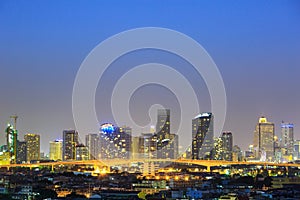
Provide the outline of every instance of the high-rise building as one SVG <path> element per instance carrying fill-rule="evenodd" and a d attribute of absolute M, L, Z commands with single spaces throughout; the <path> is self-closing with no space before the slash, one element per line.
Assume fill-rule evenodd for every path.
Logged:
<path fill-rule="evenodd" d="M 89 152 L 87 147 L 82 144 L 78 144 L 77 146 L 76 144 L 76 160 L 88 160 L 89 158 Z"/>
<path fill-rule="evenodd" d="M 213 130 L 213 117 L 212 113 L 201 113 L 192 120 L 192 159 L 200 159 L 198 160 L 205 159 L 209 159 L 210 157 L 210 153 L 213 148 L 214 141 L 213 139 L 214 135 Z"/>
<path fill-rule="evenodd" d="M 167 147 L 167 149 L 168 149 L 170 150 L 166 152 L 168 152 L 168 156 L 166 156 L 166 158 L 175 159 L 177 159 L 179 156 L 179 138 L 177 134 L 175 134 L 171 133 L 170 136 L 170 141 Z"/>
<path fill-rule="evenodd" d="M 140 139 L 139 144 L 140 144 L 139 151 L 141 156 L 140 156 L 141 158 L 150 159 L 157 158 L 157 136 L 156 134 L 148 133 L 142 133 L 141 137 L 138 139 Z"/>
<path fill-rule="evenodd" d="M 168 109 L 158 109 L 157 118 L 156 130 L 157 140 L 157 158 L 166 159 L 174 159 L 178 157 L 178 135 L 170 133 L 170 110 Z"/>
<path fill-rule="evenodd" d="M 215 160 L 223 160 L 223 142 L 221 137 L 215 137 L 214 139 L 214 143 L 213 148 L 210 153 L 210 159 Z"/>
<path fill-rule="evenodd" d="M 120 144 L 119 150 L 120 148 L 121 153 L 121 157 L 129 159 L 131 157 L 132 141 L 132 130 L 131 128 L 126 126 L 121 126 L 123 127 L 118 127 L 117 126 L 116 131 L 118 135 L 116 136 L 120 138 L 119 144 Z"/>
<path fill-rule="evenodd" d="M 89 152 L 89 159 L 92 160 L 100 159 L 100 141 L 99 134 L 87 134 L 85 140 L 86 138 L 86 147 L 88 148 Z"/>
<path fill-rule="evenodd" d="M 284 151 L 283 157 L 284 156 L 290 156 L 292 157 L 294 149 L 294 135 L 293 131 L 294 129 L 294 125 L 290 123 L 286 123 L 282 122 L 281 127 L 281 147 Z"/>
<path fill-rule="evenodd" d="M 62 152 L 63 140 L 54 140 L 56 141 L 51 141 L 50 143 L 50 147 L 49 156 L 50 160 L 53 160 L 58 161 L 62 160 Z"/>
<path fill-rule="evenodd" d="M 64 130 L 63 133 L 63 160 L 75 160 L 76 158 L 76 146 L 78 143 L 78 132 L 74 130 Z"/>
<path fill-rule="evenodd" d="M 27 149 L 27 162 L 33 161 L 40 160 L 40 135 L 36 134 L 29 133 L 24 136 L 24 140 L 26 141 Z"/>
<path fill-rule="evenodd" d="M 294 143 L 294 154 L 293 157 L 294 155 L 293 159 L 296 160 L 300 160 L 300 140 L 296 140 Z"/>
<path fill-rule="evenodd" d="M 275 134 L 274 123 L 268 122 L 266 118 L 265 117 L 261 117 L 260 119 L 259 117 L 259 121 L 256 126 L 254 133 L 254 139 L 253 144 L 256 158 L 261 160 L 262 161 L 273 161 L 274 159 L 274 138 Z"/>
<path fill-rule="evenodd" d="M 234 145 L 233 147 L 232 160 L 235 161 L 243 161 L 243 153 L 241 149 L 238 145 Z"/>
<path fill-rule="evenodd" d="M 10 157 L 10 161 L 12 164 L 16 163 L 17 155 L 17 138 L 18 134 L 17 130 L 11 125 L 9 123 L 6 129 L 7 143 L 7 150 L 9 153 Z"/>
<path fill-rule="evenodd" d="M 110 123 L 106 123 L 101 125 L 100 134 L 100 151 L 101 159 L 115 159 L 113 158 L 129 159 L 132 147 L 131 146 L 131 128 L 126 126 L 120 127 L 115 127 L 111 124 Z"/>
<path fill-rule="evenodd" d="M 27 145 L 26 141 L 17 141 L 17 163 L 25 163 L 27 160 Z"/>
<path fill-rule="evenodd" d="M 132 138 L 131 153 L 131 159 L 137 159 L 142 158 L 141 145 L 142 141 L 141 143 L 141 137 L 137 136 L 133 136 Z"/>
<path fill-rule="evenodd" d="M 156 130 L 157 138 L 157 157 L 162 159 L 169 158 L 168 156 L 170 149 L 167 149 L 170 142 L 171 142 L 170 137 L 170 110 L 168 109 L 158 109 L 157 118 Z"/>
<path fill-rule="evenodd" d="M 245 151 L 245 158 L 247 161 L 250 160 L 254 160 L 255 158 L 254 151 L 254 147 L 251 143 L 251 146 L 250 144 L 248 150 Z"/>
<path fill-rule="evenodd" d="M 231 132 L 223 132 L 221 137 L 222 143 L 222 152 L 223 156 L 222 154 L 223 159 L 228 161 L 232 161 L 232 157 L 233 143 L 233 137 Z"/>

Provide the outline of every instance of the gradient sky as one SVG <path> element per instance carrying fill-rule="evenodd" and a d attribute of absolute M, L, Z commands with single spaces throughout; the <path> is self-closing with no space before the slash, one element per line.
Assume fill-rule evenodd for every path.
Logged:
<path fill-rule="evenodd" d="M 0 5 L 0 107 L 0 143 L 5 144 L 5 127 L 10 115 L 15 114 L 19 115 L 18 126 L 21 140 L 26 132 L 41 134 L 42 151 L 48 152 L 49 141 L 61 137 L 64 129 L 74 129 L 72 114 L 72 90 L 77 71 L 84 59 L 94 47 L 107 38 L 122 31 L 134 28 L 151 26 L 169 28 L 179 31 L 193 38 L 203 46 L 214 60 L 222 75 L 226 89 L 228 102 L 226 123 L 224 129 L 233 132 L 234 142 L 244 149 L 251 143 L 255 126 L 260 115 L 265 115 L 268 119 L 276 124 L 276 134 L 280 131 L 279 127 L 282 120 L 295 124 L 295 139 L 300 139 L 300 89 L 300 5 L 299 1 L 181 1 L 174 0 L 156 1 L 12 1 L 1 0 Z M 129 67 L 137 63 L 163 60 L 178 69 L 185 69 L 186 65 L 178 58 L 164 52 L 146 51 L 133 53 L 124 58 L 118 59 L 107 73 L 109 78 L 113 79 L 106 88 L 113 87 L 113 83 L 122 74 L 117 66 Z M 132 116 L 141 124 L 147 123 L 148 116 L 144 114 L 152 103 L 166 103 L 172 96 L 167 89 L 156 86 L 146 86 L 136 92 L 131 103 Z M 208 92 L 202 79 L 195 77 L 192 71 L 187 70 L 186 75 L 199 91 L 201 110 L 208 111 L 210 106 Z M 112 120 L 108 113 L 105 118 L 108 107 L 97 92 L 96 101 L 97 113 L 101 121 L 108 121 Z M 166 105 L 171 108 L 173 125 L 177 123 L 179 114 L 176 101 L 171 105 Z M 155 92 L 161 94 L 163 98 L 147 101 L 144 108 L 141 103 L 147 95 Z M 104 86 L 99 82 L 99 90 Z"/>

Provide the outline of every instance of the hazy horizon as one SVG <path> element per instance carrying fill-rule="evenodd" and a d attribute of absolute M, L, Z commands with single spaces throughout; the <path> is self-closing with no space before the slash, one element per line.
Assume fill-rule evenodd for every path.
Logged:
<path fill-rule="evenodd" d="M 72 91 L 77 71 L 88 54 L 102 41 L 120 32 L 139 27 L 163 27 L 184 33 L 202 45 L 217 65 L 224 81 L 227 97 L 227 113 L 224 130 L 233 132 L 234 142 L 245 150 L 252 143 L 254 130 L 259 117 L 263 115 L 276 126 L 275 134 L 279 136 L 281 120 L 295 125 L 294 139 L 300 139 L 300 105 L 299 101 L 300 69 L 300 3 L 296 1 L 245 1 L 238 3 L 234 1 L 200 1 L 192 1 L 185 3 L 176 0 L 163 2 L 143 1 L 122 2 L 118 1 L 107 2 L 63 1 L 0 1 L 0 22 L 1 26 L 0 37 L 0 64 L 1 68 L 0 91 L 1 96 L 0 115 L 0 145 L 5 144 L 5 128 L 10 116 L 15 114 L 19 116 L 18 121 L 19 139 L 23 140 L 24 133 L 35 133 L 41 135 L 41 151 L 49 152 L 49 142 L 62 137 L 62 131 L 66 129 L 75 129 L 72 113 Z M 117 59 L 108 69 L 98 85 L 95 101 L 99 124 L 103 122 L 114 122 L 109 109 L 111 92 L 118 79 L 127 71 L 137 65 L 152 62 L 162 63 L 172 67 L 184 75 L 191 83 L 196 92 L 201 112 L 211 112 L 210 98 L 207 87 L 201 76 L 195 74 L 190 65 L 183 59 L 167 52 L 152 50 L 144 50 L 127 54 Z M 144 86 L 135 91 L 130 100 L 131 115 L 138 125 L 146 125 L 149 121 L 148 111 L 152 104 L 161 104 L 171 109 L 171 131 L 176 132 L 180 115 L 179 103 L 172 92 L 166 88 L 154 84 Z"/>

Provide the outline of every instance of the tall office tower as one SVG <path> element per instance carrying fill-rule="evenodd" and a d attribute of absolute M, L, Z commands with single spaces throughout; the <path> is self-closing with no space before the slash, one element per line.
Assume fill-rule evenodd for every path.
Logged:
<path fill-rule="evenodd" d="M 89 152 L 87 147 L 82 144 L 78 144 L 77 146 L 76 144 L 76 160 L 88 160 L 89 158 Z"/>
<path fill-rule="evenodd" d="M 50 147 L 49 156 L 50 160 L 59 161 L 63 160 L 62 159 L 62 152 L 63 140 L 54 140 L 56 141 L 51 141 L 50 143 Z"/>
<path fill-rule="evenodd" d="M 40 135 L 36 134 L 33 134 L 29 133 L 24 136 L 24 140 L 26 141 L 27 147 L 27 162 L 33 161 L 36 160 L 40 160 Z"/>
<path fill-rule="evenodd" d="M 274 159 L 272 159 L 276 162 L 281 162 L 282 160 L 282 149 L 280 144 L 280 140 L 279 140 L 278 136 L 274 136 Z"/>
<path fill-rule="evenodd" d="M 221 137 L 215 137 L 214 140 L 214 144 L 213 148 L 210 153 L 210 159 L 215 160 L 223 160 L 223 152 L 224 154 L 223 147 L 223 141 Z"/>
<path fill-rule="evenodd" d="M 131 145 L 131 128 L 127 127 L 115 127 L 111 124 L 110 123 L 106 123 L 101 125 L 100 134 L 100 151 L 101 159 L 115 159 L 113 158 L 129 159 L 130 157 L 130 153 L 132 148 Z"/>
<path fill-rule="evenodd" d="M 7 150 L 9 153 L 10 157 L 10 161 L 13 165 L 14 164 L 16 163 L 17 153 L 17 137 L 18 133 L 17 130 L 11 125 L 9 123 L 6 129 L 7 143 Z"/>
<path fill-rule="evenodd" d="M 232 153 L 233 151 L 232 156 L 232 160 L 235 161 L 242 161 L 243 159 L 243 153 L 241 149 L 238 145 L 234 145 L 233 148 Z"/>
<path fill-rule="evenodd" d="M 300 160 L 300 140 L 296 140 L 294 143 L 294 155 L 293 159 L 296 160 Z"/>
<path fill-rule="evenodd" d="M 254 140 L 253 142 L 256 159 L 260 159 L 262 161 L 273 161 L 274 159 L 274 138 L 275 134 L 274 123 L 268 122 L 266 118 L 265 117 L 261 117 L 260 119 L 259 117 L 259 122 L 257 123 L 256 128 L 254 132 Z"/>
<path fill-rule="evenodd" d="M 192 159 L 200 159 L 198 160 L 205 159 L 209 159 L 210 157 L 210 153 L 213 148 L 214 141 L 213 140 L 214 135 L 213 130 L 213 117 L 212 113 L 201 113 L 192 120 Z"/>
<path fill-rule="evenodd" d="M 117 133 L 117 137 L 120 138 L 119 145 L 120 143 L 120 147 L 119 148 L 121 152 L 120 154 L 121 158 L 125 158 L 127 159 L 131 158 L 132 140 L 132 130 L 131 128 L 126 126 L 121 126 L 123 127 L 117 127 L 116 131 Z"/>
<path fill-rule="evenodd" d="M 17 163 L 22 164 L 20 163 L 25 163 L 27 160 L 27 146 L 26 141 L 17 141 Z"/>
<path fill-rule="evenodd" d="M 245 158 L 248 162 L 248 160 L 252 160 L 255 159 L 254 151 L 253 147 L 254 148 L 252 144 L 250 145 L 249 146 L 248 150 L 245 151 Z"/>
<path fill-rule="evenodd" d="M 139 157 L 146 159 L 152 159 L 157 158 L 157 136 L 156 134 L 148 133 L 142 133 L 140 138 L 138 139 L 140 140 L 139 143 L 140 144 L 139 151 L 141 156 Z"/>
<path fill-rule="evenodd" d="M 131 159 L 138 159 L 142 158 L 141 145 L 141 141 L 140 143 L 141 137 L 139 136 L 133 136 L 132 138 L 131 153 Z"/>
<path fill-rule="evenodd" d="M 223 156 L 222 156 L 224 160 L 228 161 L 232 161 L 232 157 L 233 141 L 233 137 L 231 132 L 223 132 L 221 137 L 222 141 L 222 146 Z"/>
<path fill-rule="evenodd" d="M 88 148 L 89 152 L 89 159 L 92 160 L 100 159 L 100 141 L 99 134 L 87 134 L 85 140 L 86 138 L 86 147 Z"/>
<path fill-rule="evenodd" d="M 158 109 L 157 118 L 156 130 L 157 138 L 157 158 L 166 159 L 170 158 L 173 159 L 175 153 L 174 144 L 177 142 L 172 140 L 176 138 L 175 136 L 170 134 L 170 110 L 168 109 Z"/>
<path fill-rule="evenodd" d="M 281 127 L 281 148 L 284 149 L 284 156 L 291 156 L 293 155 L 294 147 L 294 135 L 293 131 L 294 129 L 294 125 L 290 123 L 286 123 L 282 122 Z"/>
<path fill-rule="evenodd" d="M 78 143 L 78 132 L 74 130 L 64 130 L 63 133 L 63 160 L 75 160 L 76 158 L 76 146 Z"/>
<path fill-rule="evenodd" d="M 165 157 L 172 159 L 177 159 L 179 156 L 179 139 L 177 134 L 175 134 L 171 133 L 170 136 L 170 141 L 167 147 L 168 151 L 167 150 L 168 156 Z"/>

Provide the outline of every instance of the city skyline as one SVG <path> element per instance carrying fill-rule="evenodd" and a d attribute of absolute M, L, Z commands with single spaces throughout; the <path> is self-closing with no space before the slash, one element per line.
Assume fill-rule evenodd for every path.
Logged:
<path fill-rule="evenodd" d="M 71 160 L 76 159 L 77 146 L 86 148 L 89 153 L 87 159 L 100 159 L 103 155 L 113 151 L 119 151 L 114 147 L 109 149 L 109 145 L 106 141 L 107 139 L 112 141 L 116 139 L 127 145 L 126 150 L 126 156 L 120 157 L 129 159 L 134 157 L 139 154 L 143 155 L 143 152 L 139 152 L 132 148 L 135 142 L 135 137 L 139 140 L 145 136 L 149 139 L 149 133 L 152 139 L 156 138 L 156 146 L 154 151 L 158 158 L 170 158 L 174 159 L 184 157 L 191 149 L 191 159 L 207 159 L 212 154 L 214 141 L 219 140 L 219 150 L 224 149 L 224 156 L 229 148 L 231 153 L 233 145 L 240 148 L 240 144 L 234 142 L 234 134 L 229 131 L 224 131 L 220 134 L 214 134 L 213 114 L 205 112 L 198 115 L 192 119 L 192 134 L 190 139 L 190 145 L 186 147 L 182 146 L 178 146 L 180 139 L 177 134 L 169 133 L 171 125 L 170 121 L 171 115 L 171 109 L 157 109 L 157 116 L 156 133 L 151 126 L 147 132 L 141 132 L 136 136 L 132 136 L 132 128 L 125 125 L 121 127 L 117 127 L 110 123 L 106 123 L 99 125 L 99 131 L 96 133 L 89 133 L 84 135 L 83 140 L 79 137 L 79 133 L 75 130 L 70 129 L 62 131 L 61 139 L 54 139 L 49 141 L 49 147 L 48 151 L 42 151 L 40 143 L 40 135 L 31 133 L 25 133 L 24 138 L 14 137 L 9 140 L 14 140 L 18 143 L 16 147 L 20 152 L 18 144 L 22 145 L 28 143 L 27 136 L 38 136 L 38 145 L 38 151 L 34 150 L 30 150 L 30 144 L 27 148 L 27 153 L 25 157 L 29 158 L 28 162 L 31 160 L 39 160 L 42 154 L 46 156 L 42 159 L 47 159 L 57 155 L 57 151 L 54 147 L 50 147 L 54 143 L 61 142 L 61 153 L 62 160 Z M 264 161 L 273 159 L 279 162 L 287 160 L 292 160 L 295 152 L 296 144 L 299 139 L 294 137 L 293 133 L 294 128 L 294 124 L 281 121 L 281 132 L 275 135 L 274 128 L 275 124 L 269 121 L 264 116 L 260 116 L 253 132 L 253 141 L 249 143 L 246 149 L 241 149 L 245 158 L 251 157 L 248 153 L 253 153 L 255 159 Z M 11 133 L 10 129 L 17 134 L 19 130 L 15 130 L 13 125 L 8 124 L 7 133 Z M 36 152 L 36 159 L 30 159 L 32 152 Z M 6 142 L 0 143 L 0 147 L 7 148 Z M 70 151 L 68 158 L 64 158 L 65 151 Z M 169 142 L 161 147 L 160 141 Z M 223 158 L 232 159 L 228 155 Z M 230 135 L 230 141 L 229 143 L 228 134 Z M 128 142 L 124 143 L 123 138 Z M 51 149 L 56 151 L 51 153 Z M 169 147 L 175 143 L 175 146 Z M 73 136 L 65 136 L 69 134 Z M 272 137 L 268 137 L 271 133 Z M 69 142 L 69 147 L 66 147 Z"/>
<path fill-rule="evenodd" d="M 49 142 L 61 137 L 62 130 L 75 128 L 72 115 L 72 89 L 75 77 L 80 65 L 89 52 L 102 41 L 118 32 L 138 27 L 153 26 L 170 28 L 187 34 L 201 44 L 208 52 L 217 65 L 223 78 L 227 95 L 227 117 L 223 131 L 231 131 L 234 136 L 234 143 L 240 145 L 243 150 L 247 149 L 258 119 L 263 115 L 275 124 L 275 134 L 280 136 L 281 130 L 280 124 L 282 120 L 294 124 L 294 140 L 300 139 L 298 125 L 300 121 L 299 91 L 299 57 L 300 45 L 299 10 L 299 3 L 295 1 L 281 2 L 245 2 L 241 4 L 218 2 L 223 6 L 219 7 L 212 3 L 200 3 L 194 2 L 189 6 L 176 1 L 170 6 L 171 12 L 158 3 L 143 3 L 115 5 L 111 3 L 97 3 L 93 6 L 78 2 L 71 5 L 65 2 L 58 4 L 49 2 L 45 4 L 23 3 L 18 4 L 4 0 L 0 5 L 0 20 L 3 28 L 0 34 L 1 49 L 0 62 L 3 76 L 0 80 L 1 105 L 0 110 L 0 141 L 6 141 L 4 132 L 10 115 L 19 115 L 17 127 L 21 139 L 27 132 L 41 135 L 42 152 L 49 152 Z M 111 79 L 105 91 L 112 88 L 113 83 L 120 75 L 116 67 L 123 65 L 127 69 L 138 63 L 163 60 L 177 70 L 188 71 L 186 75 L 196 88 L 200 102 L 201 112 L 211 111 L 207 89 L 201 78 L 194 75 L 183 61 L 163 53 L 154 51 L 131 54 L 126 58 L 120 58 L 104 78 L 104 82 Z M 164 88 L 153 86 L 146 86 L 135 93 L 131 108 L 133 118 L 143 125 L 148 121 L 148 107 L 154 103 L 161 103 L 172 110 L 171 122 L 174 126 L 172 132 L 176 132 L 180 114 L 177 102 L 171 101 L 173 94 Z M 98 91 L 96 97 L 99 124 L 105 121 L 114 122 L 107 109 L 107 102 L 103 102 Z M 160 94 L 163 100 L 147 98 L 147 94 Z M 103 82 L 99 82 L 99 91 L 103 89 Z M 173 103 L 167 106 L 168 101 Z M 134 60 L 137 55 L 138 61 Z"/>

